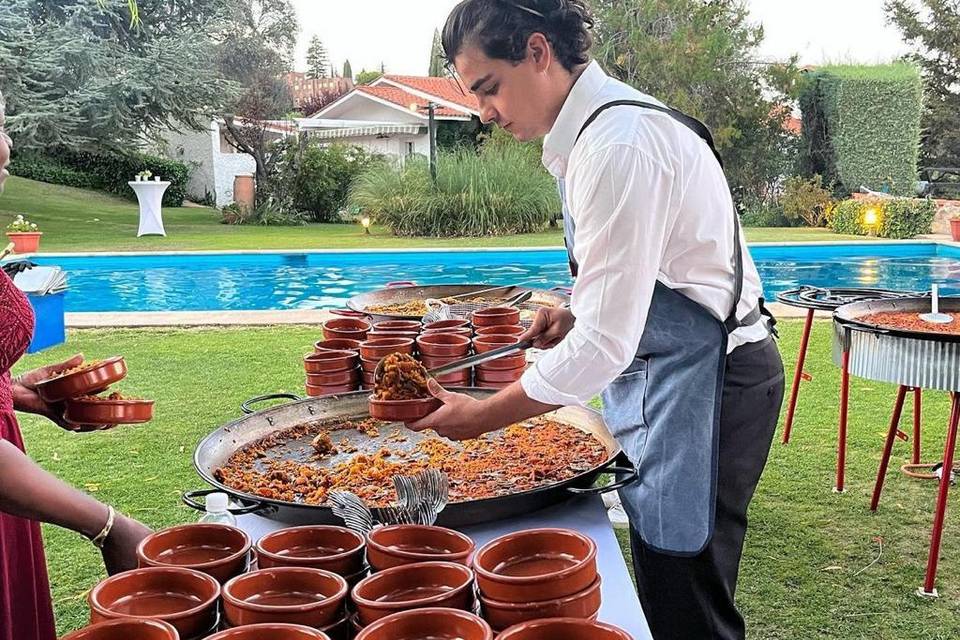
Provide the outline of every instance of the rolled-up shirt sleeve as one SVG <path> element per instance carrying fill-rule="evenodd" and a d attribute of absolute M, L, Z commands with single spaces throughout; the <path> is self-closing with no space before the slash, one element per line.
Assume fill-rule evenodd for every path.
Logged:
<path fill-rule="evenodd" d="M 645 325 L 667 237 L 674 220 L 678 197 L 673 170 L 635 146 L 627 144 L 615 144 L 596 151 L 571 167 L 566 179 L 566 197 L 576 225 L 574 253 L 579 269 L 571 300 L 571 310 L 576 319 L 575 326 L 559 344 L 542 355 L 538 361 L 524 373 L 521 383 L 527 396 L 542 403 L 554 405 L 575 405 L 589 402 L 629 365 L 637 350 Z"/>

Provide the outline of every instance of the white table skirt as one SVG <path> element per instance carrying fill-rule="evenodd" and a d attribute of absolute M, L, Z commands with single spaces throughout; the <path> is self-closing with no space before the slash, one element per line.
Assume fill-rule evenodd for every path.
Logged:
<path fill-rule="evenodd" d="M 127 183 L 135 190 L 139 204 L 139 222 L 138 237 L 145 235 L 165 235 L 162 218 L 162 196 L 171 183 L 160 181 L 132 181 Z"/>
<path fill-rule="evenodd" d="M 609 521 L 601 498 L 597 496 L 579 498 L 517 518 L 464 528 L 463 532 L 470 536 L 479 547 L 495 537 L 518 530 L 547 527 L 560 527 L 574 529 L 590 537 L 598 544 L 598 567 L 601 577 L 602 604 L 599 616 L 600 620 L 620 627 L 629 632 L 635 640 L 653 640 L 650 633 L 625 562 L 612 526 Z M 269 532 L 284 527 L 282 523 L 254 515 L 238 517 L 238 526 L 255 540 Z"/>

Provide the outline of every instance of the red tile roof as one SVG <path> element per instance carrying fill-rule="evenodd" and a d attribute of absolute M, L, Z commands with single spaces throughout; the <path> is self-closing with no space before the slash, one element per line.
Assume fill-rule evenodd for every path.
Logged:
<path fill-rule="evenodd" d="M 385 100 L 407 109 L 413 104 L 425 108 L 429 104 L 427 100 L 397 87 L 382 84 L 376 86 L 362 85 L 356 86 L 357 91 Z M 437 116 L 444 117 L 468 117 L 472 115 L 465 110 L 459 110 L 446 107 L 438 107 L 436 111 Z M 419 111 L 420 115 L 426 115 L 426 109 Z"/>
<path fill-rule="evenodd" d="M 457 82 L 451 78 L 439 77 L 428 77 L 396 75 L 388 74 L 383 79 L 405 85 L 422 92 L 427 93 L 445 101 L 463 106 L 475 112 L 479 111 L 479 105 L 474 95 L 461 90 Z"/>

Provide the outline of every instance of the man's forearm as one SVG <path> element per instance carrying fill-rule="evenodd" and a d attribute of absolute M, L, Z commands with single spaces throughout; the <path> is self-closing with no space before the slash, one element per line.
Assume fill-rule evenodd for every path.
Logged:
<path fill-rule="evenodd" d="M 532 399 L 527 396 L 520 382 L 518 381 L 482 402 L 484 422 L 491 424 L 492 429 L 501 428 L 528 418 L 540 415 L 558 409 L 560 405 L 548 405 Z"/>

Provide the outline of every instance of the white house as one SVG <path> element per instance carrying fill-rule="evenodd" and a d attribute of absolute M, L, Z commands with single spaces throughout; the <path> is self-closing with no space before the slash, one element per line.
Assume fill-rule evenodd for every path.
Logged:
<path fill-rule="evenodd" d="M 160 150 L 165 157 L 185 163 L 191 170 L 190 180 L 187 185 L 187 195 L 190 200 L 199 201 L 212 200 L 218 208 L 233 202 L 233 192 L 234 180 L 237 175 L 255 173 L 256 165 L 253 156 L 239 152 L 227 142 L 223 134 L 224 124 L 214 119 L 207 130 L 198 132 L 189 130 L 181 132 L 168 131 L 163 134 L 164 145 Z"/>
<path fill-rule="evenodd" d="M 373 152 L 402 158 L 415 154 L 429 155 L 428 116 L 428 104 L 432 102 L 437 105 L 435 116 L 436 121 L 453 121 L 468 122 L 479 115 L 478 105 L 474 95 L 461 91 L 456 81 L 446 78 L 391 75 L 385 75 L 369 85 L 360 85 L 308 118 L 298 121 L 299 129 L 312 138 L 361 146 Z"/>

